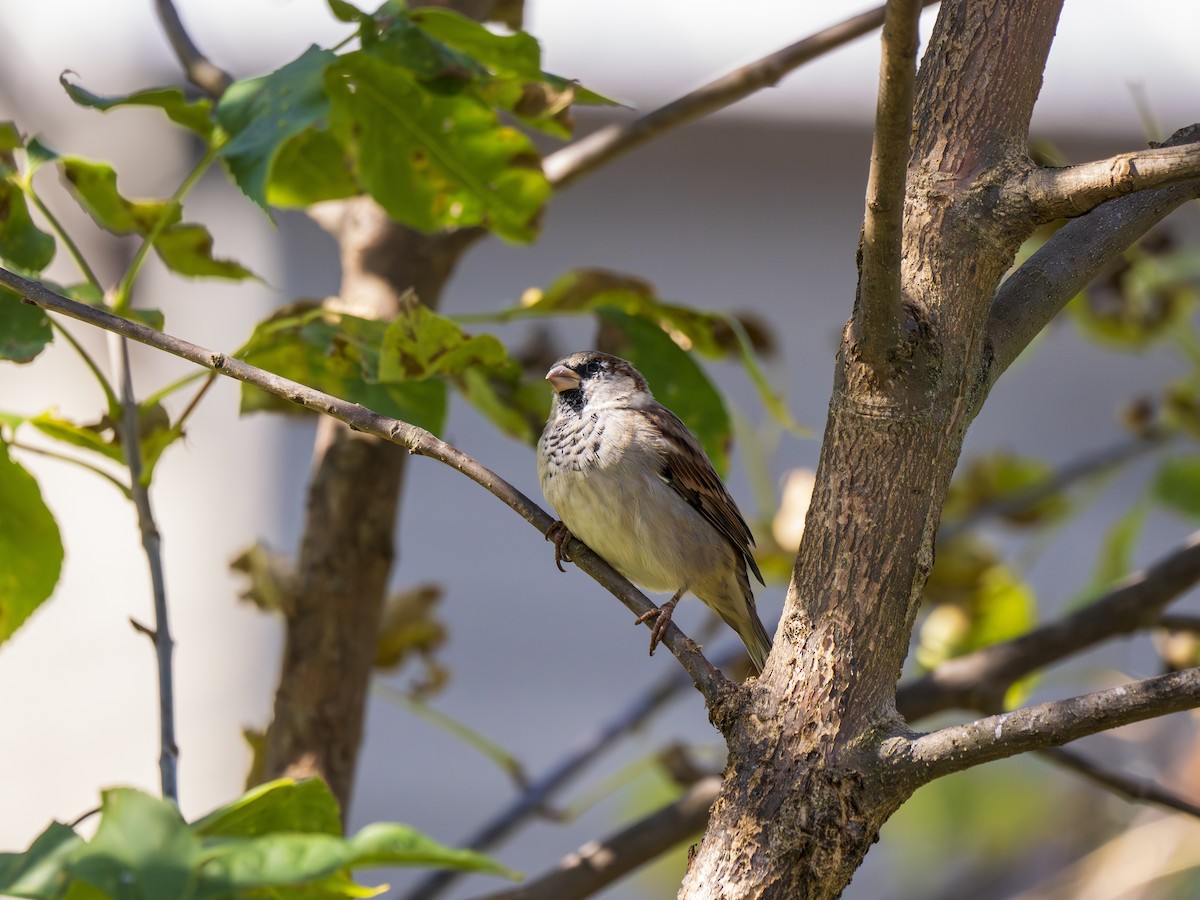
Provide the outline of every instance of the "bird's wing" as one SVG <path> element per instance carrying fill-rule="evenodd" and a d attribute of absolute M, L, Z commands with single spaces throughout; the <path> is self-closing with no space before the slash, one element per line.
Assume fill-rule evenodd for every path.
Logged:
<path fill-rule="evenodd" d="M 669 485 L 733 544 L 760 583 L 765 583 L 751 552 L 754 540 L 750 529 L 698 441 L 675 414 L 661 405 L 653 405 L 639 409 L 662 439 L 662 467 L 660 474 Z"/>

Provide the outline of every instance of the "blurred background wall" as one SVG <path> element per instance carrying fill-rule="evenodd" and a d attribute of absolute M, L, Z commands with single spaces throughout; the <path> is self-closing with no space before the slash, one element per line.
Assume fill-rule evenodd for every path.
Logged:
<path fill-rule="evenodd" d="M 663 297 L 699 307 L 753 311 L 773 328 L 781 349 L 770 369 L 799 420 L 821 435 L 837 335 L 851 308 L 875 84 L 877 41 L 868 37 L 732 111 L 654 142 L 552 200 L 541 240 L 527 248 L 489 240 L 470 253 L 448 289 L 443 312 L 494 311 L 575 266 L 603 266 L 647 278 Z M 583 574 L 555 571 L 549 545 L 473 484 L 434 462 L 417 458 L 409 468 L 395 585 L 440 584 L 451 638 L 440 657 L 452 679 L 434 705 L 496 740 L 536 775 L 675 665 L 666 652 L 646 658 L 646 632 L 631 628 L 629 614 Z M 69 466 L 27 458 L 63 528 L 68 561 L 57 594 L 0 652 L 0 689 L 8 724 L 0 748 L 0 849 L 21 848 L 54 817 L 69 821 L 94 805 L 103 786 L 157 787 L 156 690 L 151 647 L 128 623 L 151 620 L 149 591 L 131 509 L 110 486 Z M 281 643 L 277 624 L 236 599 L 242 584 L 226 565 L 255 539 L 290 554 L 297 543 L 311 453 L 311 421 L 236 416 L 237 386 L 221 381 L 160 467 L 154 497 L 164 541 L 177 661 L 182 806 L 195 816 L 239 793 L 250 758 L 240 730 L 266 727 Z M 194 160 L 194 149 L 149 112 L 101 114 L 72 107 L 56 80 L 68 68 L 93 91 L 112 94 L 181 79 L 147 2 L 0 2 L 6 50 L 0 60 L 0 113 L 58 150 L 115 162 L 125 194 L 166 196 Z M 864 8 L 857 3 L 795 4 L 754 0 L 738 5 L 530 0 L 527 27 L 544 42 L 547 67 L 645 111 L 727 70 Z M 1146 109 L 1169 131 L 1195 120 L 1200 71 L 1192 43 L 1200 12 L 1183 0 L 1157 0 L 1132 19 L 1122 3 L 1068 3 L 1034 128 L 1074 162 L 1144 146 Z M 337 258 L 331 239 L 301 215 L 282 214 L 276 228 L 220 177 L 209 176 L 186 205 L 186 217 L 209 224 L 218 249 L 262 274 L 263 284 L 174 281 L 151 267 L 138 302 L 166 310 L 166 330 L 213 349 L 232 351 L 269 310 L 298 297 L 321 297 L 337 289 Z M 967 452 L 1002 445 L 1060 463 L 1121 437 L 1114 413 L 1123 402 L 1183 373 L 1171 357 L 1106 354 L 1060 326 L 1001 382 L 970 435 Z M 513 785 L 473 749 L 378 696 L 372 701 L 350 825 L 381 819 L 407 821 L 452 844 L 513 796 Z M 653 785 L 637 764 L 676 738 L 720 750 L 698 697 L 688 694 L 609 757 L 587 783 L 623 774 L 633 788 L 612 791 L 571 823 L 537 823 L 497 853 L 504 863 L 532 874 L 620 822 Z M 269 71 L 315 42 L 332 43 L 343 33 L 317 0 L 178 2 L 196 41 L 215 61 L 241 76 Z M 1049 610 L 1075 595 L 1094 567 L 1099 539 L 1145 480 L 1145 465 L 1116 481 L 1027 573 Z M 31 413 L 53 406 L 87 419 L 101 400 L 78 362 L 60 342 L 30 367 L 0 367 L 0 409 Z M 895 824 L 850 889 L 850 897 L 931 896 L 965 864 L 952 842 L 940 863 Z M 445 436 L 533 497 L 539 497 L 531 449 L 499 436 L 464 404 L 456 403 Z M 1141 814 L 1029 761 L 1005 764 L 1015 781 L 1081 815 L 1119 819 Z M 770 463 L 768 483 L 777 486 L 787 469 L 815 465 L 819 441 L 783 437 Z M 738 369 L 717 365 L 710 369 L 752 428 L 764 419 L 753 391 Z M 135 378 L 143 395 L 189 370 L 157 353 L 138 351 Z M 1156 515 L 1139 547 L 1139 561 L 1157 558 L 1188 531 L 1186 524 Z M 1153 657 L 1136 641 L 1084 664 L 1148 675 Z M 749 517 L 760 523 L 774 511 L 755 498 L 743 466 L 735 462 L 730 486 Z M 94 234 L 87 244 L 111 279 L 129 248 Z M 1136 741 L 1111 738 L 1109 751 L 1135 768 L 1157 761 Z M 590 344 L 590 328 L 579 322 L 552 335 L 567 350 Z M 763 618 L 775 622 L 786 586 L 777 583 L 760 592 Z M 1053 839 L 1023 855 L 1033 868 L 1057 860 Z M 686 632 L 701 622 L 699 604 L 684 604 L 679 619 Z M 1044 696 L 1074 694 L 1080 684 L 1050 679 Z M 1143 741 L 1173 726 L 1151 722 L 1130 732 Z M 1194 235 L 1197 210 L 1185 208 L 1175 226 Z M 106 338 L 72 329 L 103 358 Z M 640 897 L 638 885 L 623 882 L 604 896 Z M 87 229 L 61 191 L 56 209 Z M 993 847 L 1019 845 L 1020 822 Z M 456 893 L 463 897 L 494 887 L 478 879 Z M 52 273 L 71 278 L 63 260 Z"/>

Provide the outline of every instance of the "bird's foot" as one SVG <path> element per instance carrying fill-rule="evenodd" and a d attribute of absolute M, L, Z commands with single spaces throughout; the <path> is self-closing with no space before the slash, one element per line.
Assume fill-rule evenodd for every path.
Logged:
<path fill-rule="evenodd" d="M 560 572 L 566 572 L 561 563 L 573 561 L 567 550 L 567 546 L 573 538 L 572 534 L 562 521 L 558 520 L 553 523 L 545 534 L 546 540 L 553 542 L 555 546 L 555 563 Z"/>
<path fill-rule="evenodd" d="M 663 637 L 672 619 L 673 611 L 679 599 L 678 594 L 658 607 L 641 614 L 635 621 L 635 625 L 645 624 L 653 618 L 654 622 L 651 628 L 651 636 L 649 654 L 652 655 Z"/>

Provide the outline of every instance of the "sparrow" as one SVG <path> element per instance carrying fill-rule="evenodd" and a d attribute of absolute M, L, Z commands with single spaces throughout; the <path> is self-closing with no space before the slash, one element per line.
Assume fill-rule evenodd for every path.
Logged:
<path fill-rule="evenodd" d="M 650 648 L 651 655 L 665 631 L 680 597 L 691 591 L 740 635 L 757 670 L 761 672 L 772 642 L 757 614 L 747 570 L 764 583 L 751 553 L 752 533 L 700 444 L 679 417 L 655 400 L 644 377 L 626 360 L 597 351 L 581 351 L 556 361 L 545 376 L 555 390 L 547 424 L 538 442 L 537 463 L 541 490 L 560 518 L 545 535 L 556 544 L 556 565 L 569 558 L 565 547 L 573 535 L 633 583 L 653 592 L 674 592 L 667 602 L 636 620 L 639 624 L 654 619 Z"/>

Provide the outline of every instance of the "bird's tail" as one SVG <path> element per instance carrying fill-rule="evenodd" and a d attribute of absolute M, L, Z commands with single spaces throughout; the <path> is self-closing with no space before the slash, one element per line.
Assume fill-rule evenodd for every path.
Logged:
<path fill-rule="evenodd" d="M 740 617 L 740 621 L 729 623 L 739 635 L 745 645 L 756 671 L 760 673 L 765 666 L 766 660 L 772 646 L 772 641 L 752 604 L 746 610 L 747 614 Z"/>

